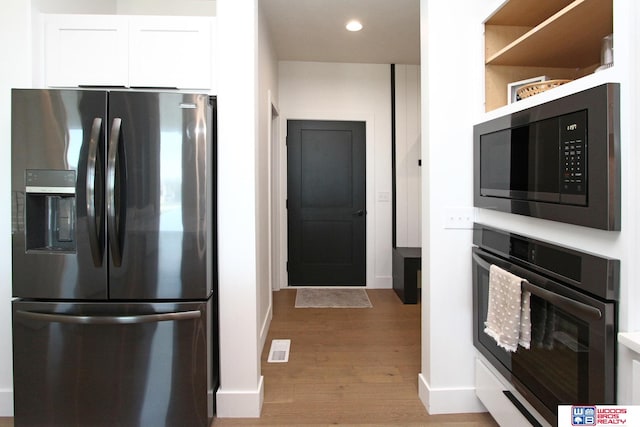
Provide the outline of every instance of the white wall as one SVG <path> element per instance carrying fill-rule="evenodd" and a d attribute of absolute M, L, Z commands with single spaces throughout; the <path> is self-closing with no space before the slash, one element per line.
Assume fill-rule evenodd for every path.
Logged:
<path fill-rule="evenodd" d="M 344 120 L 366 121 L 367 156 L 367 288 L 391 288 L 392 273 L 391 268 L 391 128 L 390 65 L 302 62 L 284 61 L 279 64 L 281 131 L 282 138 L 286 137 L 286 119 Z M 281 287 L 288 286 L 284 274 Z M 286 195 L 286 178 L 283 191 Z M 286 166 L 286 158 L 280 163 Z"/>
<path fill-rule="evenodd" d="M 11 87 L 29 87 L 31 83 L 31 5 L 29 0 L 14 0 L 3 4 L 3 9 L 0 15 L 0 57 L 5 58 L 4 66 L 0 68 L 0 255 L 0 416 L 13 416 L 12 349 L 11 330 L 11 213 L 10 208 L 11 130 Z"/>
<path fill-rule="evenodd" d="M 258 121 L 258 1 L 254 0 L 239 2 L 235 0 L 217 0 L 218 24 L 218 182 L 220 353 L 221 385 L 217 395 L 217 409 L 219 417 L 259 417 L 264 394 L 263 379 L 261 375 L 258 318 L 259 309 L 257 279 L 257 202 L 256 198 Z"/>
<path fill-rule="evenodd" d="M 396 247 L 421 247 L 421 168 L 418 163 L 421 158 L 420 95 L 420 66 L 412 65 L 395 65 L 395 76 L 396 158 Z"/>
<path fill-rule="evenodd" d="M 419 377 L 419 390 L 421 399 L 431 414 L 458 412 L 485 411 L 475 396 L 474 385 L 474 349 L 472 341 L 471 251 L 472 231 L 444 229 L 445 210 L 450 207 L 469 207 L 473 205 L 472 144 L 472 125 L 483 110 L 483 57 L 482 28 L 479 10 L 482 2 L 464 0 L 440 1 L 421 0 L 422 170 L 422 245 L 422 371 Z"/>
<path fill-rule="evenodd" d="M 271 35 L 264 14 L 259 11 L 259 41 L 258 54 L 259 72 L 258 95 L 258 132 L 256 144 L 256 190 L 256 201 L 257 209 L 256 216 L 258 273 L 257 278 L 258 300 L 258 326 L 260 333 L 261 349 L 266 339 L 272 314 L 272 279 L 271 269 L 272 265 L 271 250 L 271 224 L 272 220 L 270 199 L 271 195 L 271 181 L 272 177 L 271 162 L 273 147 L 271 147 L 271 114 L 272 105 L 277 107 L 278 82 L 277 78 L 278 66 L 271 40 Z"/>

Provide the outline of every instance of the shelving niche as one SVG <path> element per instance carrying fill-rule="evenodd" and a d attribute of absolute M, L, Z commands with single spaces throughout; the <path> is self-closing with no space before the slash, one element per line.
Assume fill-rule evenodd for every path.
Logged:
<path fill-rule="evenodd" d="M 600 54 L 602 38 L 607 35 L 613 33 L 613 0 L 509 0 L 485 21 L 485 85 L 486 111 L 490 111 L 507 104 L 507 85 L 512 82 L 544 75 L 552 79 L 576 79 L 592 73 L 600 66 Z"/>

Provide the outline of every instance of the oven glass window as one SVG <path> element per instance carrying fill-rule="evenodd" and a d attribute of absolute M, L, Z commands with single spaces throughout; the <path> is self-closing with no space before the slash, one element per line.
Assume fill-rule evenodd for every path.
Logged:
<path fill-rule="evenodd" d="M 561 310 L 544 300 L 532 295 L 531 300 L 531 317 L 532 329 L 530 349 L 519 348 L 512 356 L 512 371 L 515 377 L 525 384 L 551 409 L 555 409 L 558 404 L 569 404 L 589 401 L 589 324 Z"/>
<path fill-rule="evenodd" d="M 480 326 L 477 332 L 480 343 L 516 378 L 530 389 L 554 414 L 558 404 L 569 404 L 589 401 L 589 324 L 564 311 L 556 306 L 534 295 L 531 296 L 531 317 L 532 329 L 530 350 L 519 346 L 515 353 L 508 352 L 498 346 L 495 341 L 484 332 L 484 323 L 486 319 L 488 306 L 489 272 L 478 267 L 476 281 L 479 287 L 477 321 Z"/>

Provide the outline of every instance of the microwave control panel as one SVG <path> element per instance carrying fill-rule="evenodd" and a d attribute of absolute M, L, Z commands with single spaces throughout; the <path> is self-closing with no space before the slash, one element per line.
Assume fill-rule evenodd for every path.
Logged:
<path fill-rule="evenodd" d="M 561 193 L 568 194 L 586 194 L 586 173 L 587 157 L 586 120 L 586 111 L 581 111 L 565 115 L 560 117 L 560 144 L 561 166 Z"/>

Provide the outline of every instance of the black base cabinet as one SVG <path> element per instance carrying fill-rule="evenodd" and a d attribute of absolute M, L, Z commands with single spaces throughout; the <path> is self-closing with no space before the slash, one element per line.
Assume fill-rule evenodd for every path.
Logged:
<path fill-rule="evenodd" d="M 404 304 L 416 304 L 418 299 L 418 272 L 421 268 L 421 248 L 405 247 L 397 247 L 393 249 L 393 259 L 392 263 L 393 273 L 393 288 Z"/>

